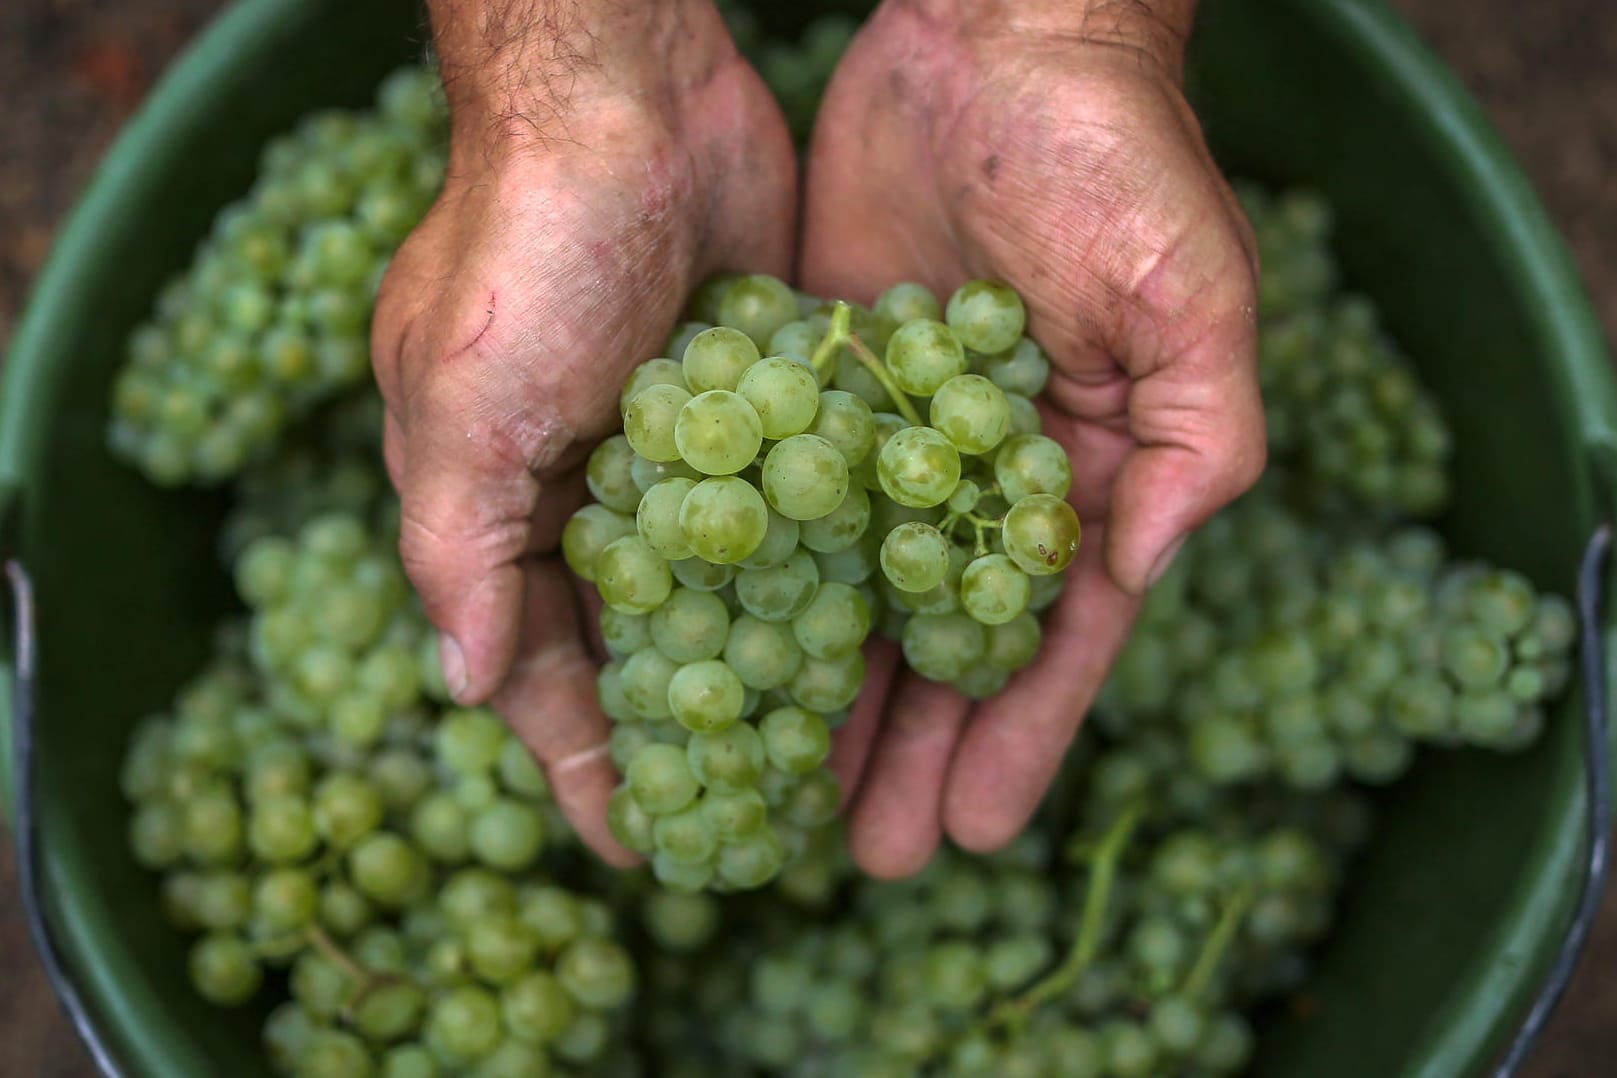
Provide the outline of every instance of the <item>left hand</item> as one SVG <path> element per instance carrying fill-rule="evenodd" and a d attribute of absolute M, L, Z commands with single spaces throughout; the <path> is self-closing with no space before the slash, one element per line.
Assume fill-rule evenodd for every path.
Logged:
<path fill-rule="evenodd" d="M 925 282 L 942 298 L 970 277 L 994 277 L 1016 288 L 1028 306 L 1028 333 L 1045 346 L 1054 367 L 1041 409 L 1047 434 L 1064 444 L 1075 466 L 1071 496 L 1086 531 L 1062 597 L 1046 619 L 1042 654 L 995 699 L 975 706 L 951 689 L 911 675 L 872 677 L 833 758 L 853 801 L 849 844 L 862 867 L 879 876 L 904 876 L 924 866 L 944 833 L 967 849 L 987 850 L 1008 842 L 1029 821 L 1128 633 L 1143 592 L 1163 573 L 1188 533 L 1257 480 L 1266 457 L 1255 357 L 1256 253 L 1249 225 L 1211 157 L 1180 87 L 1180 60 L 1192 5 L 1178 0 L 998 3 L 993 0 L 887 0 L 852 46 L 827 92 L 809 158 L 803 255 L 803 286 L 813 293 L 868 301 L 901 279 Z"/>

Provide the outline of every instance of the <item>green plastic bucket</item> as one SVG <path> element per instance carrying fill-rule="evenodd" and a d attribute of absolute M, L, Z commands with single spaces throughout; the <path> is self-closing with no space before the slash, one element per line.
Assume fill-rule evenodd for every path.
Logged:
<path fill-rule="evenodd" d="M 261 144 L 313 107 L 364 103 L 383 72 L 422 51 L 413 5 L 395 0 L 247 0 L 228 10 L 171 71 L 108 156 L 43 273 L 0 383 L 0 547 L 18 587 L 30 573 L 37 602 L 37 679 L 18 686 L 15 631 L 0 654 L 0 778 L 9 815 L 33 842 L 25 863 L 62 992 L 110 1071 L 163 1078 L 261 1072 L 256 1013 L 214 1011 L 185 982 L 182 942 L 160 918 L 155 884 L 129 857 L 116 769 L 132 722 L 162 705 L 205 655 L 209 627 L 232 599 L 211 547 L 222 504 L 209 495 L 159 492 L 109 458 L 103 446 L 107 393 L 124 341 L 167 276 L 183 266 L 218 208 L 247 189 Z M 1395 16 L 1370 0 L 1207 0 L 1193 51 L 1192 86 L 1216 153 L 1231 172 L 1274 184 L 1310 184 L 1339 208 L 1339 250 L 1351 283 L 1371 295 L 1442 401 L 1457 436 L 1457 497 L 1444 528 L 1458 549 L 1523 568 L 1541 585 L 1571 592 L 1583 543 L 1610 514 L 1617 447 L 1617 394 L 1593 315 L 1545 213 L 1473 104 Z M 1593 830 L 1585 827 L 1583 700 L 1574 695 L 1530 755 L 1436 754 L 1382 799 L 1381 829 L 1343 902 L 1340 925 L 1321 955 L 1307 1018 L 1278 1013 L 1266 1019 L 1259 1071 L 1290 1076 L 1459 1075 L 1490 1067 L 1552 967 L 1578 900 Z M 32 791 L 24 804 L 12 774 L 27 697 L 35 709 Z M 1587 669 L 1599 682 L 1616 654 L 1612 619 L 1603 619 Z"/>

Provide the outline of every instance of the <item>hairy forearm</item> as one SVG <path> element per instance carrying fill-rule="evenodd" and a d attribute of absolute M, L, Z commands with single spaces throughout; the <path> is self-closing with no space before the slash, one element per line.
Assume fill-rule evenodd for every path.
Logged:
<path fill-rule="evenodd" d="M 574 113 L 625 98 L 674 98 L 709 77 L 729 44 L 711 0 L 427 0 L 442 75 L 457 129 L 492 127 L 548 132 Z"/>

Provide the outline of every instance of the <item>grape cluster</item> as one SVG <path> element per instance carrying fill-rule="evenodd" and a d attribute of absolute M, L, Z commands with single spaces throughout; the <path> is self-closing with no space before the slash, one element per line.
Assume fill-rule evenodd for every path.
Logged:
<path fill-rule="evenodd" d="M 368 330 L 373 297 L 387 260 L 436 195 L 442 179 L 444 118 L 437 78 L 427 70 L 409 67 L 383 81 L 372 114 L 331 110 L 317 113 L 264 149 L 259 180 L 246 198 L 222 210 L 187 270 L 164 286 L 153 318 L 130 336 L 127 361 L 113 385 L 112 449 L 158 484 L 217 483 L 269 451 L 286 425 L 339 391 L 363 383 L 369 374 Z"/>
<path fill-rule="evenodd" d="M 633 370 L 621 393 L 623 431 L 596 447 L 585 470 L 593 501 L 576 512 L 562 532 L 563 557 L 578 577 L 594 583 L 605 605 L 598 628 L 611 657 L 599 676 L 599 699 L 616 724 L 611 751 L 625 778 L 613 801 L 612 826 L 621 843 L 651 856 L 659 878 L 672 887 L 748 889 L 772 879 L 807 830 L 824 824 L 838 801 L 835 778 L 823 768 L 831 736 L 864 682 L 863 643 L 877 619 L 900 640 L 910 668 L 976 696 L 990 695 L 1037 653 L 1041 632 L 1034 611 L 1053 599 L 1081 538 L 1077 516 L 1065 499 L 1073 475 L 1064 449 L 1040 433 L 1030 397 L 1043 389 L 1049 362 L 1022 332 L 1025 316 L 1017 294 L 991 281 L 968 282 L 942 307 L 929 291 L 913 283 L 893 287 L 869 311 L 800 296 L 775 277 L 753 275 L 710 282 L 668 345 L 673 358 L 651 359 Z"/>
<path fill-rule="evenodd" d="M 1274 197 L 1245 186 L 1239 192 L 1254 227 L 1265 271 L 1260 282 L 1259 370 L 1266 406 L 1272 473 L 1289 477 L 1292 497 L 1313 503 L 1314 511 L 1353 519 L 1367 509 L 1389 517 L 1429 518 L 1441 510 L 1447 499 L 1451 439 L 1434 398 L 1380 327 L 1375 309 L 1365 298 L 1336 292 L 1337 269 L 1329 249 L 1331 214 L 1322 198 L 1302 191 Z"/>
<path fill-rule="evenodd" d="M 1183 728 L 1194 767 L 1222 783 L 1273 775 L 1300 788 L 1321 789 L 1345 776 L 1382 784 L 1405 773 L 1417 742 L 1513 749 L 1532 743 L 1543 724 L 1545 705 L 1560 694 L 1569 676 L 1575 621 L 1571 605 L 1557 595 L 1541 594 L 1519 573 L 1447 558 L 1441 538 L 1425 528 L 1410 525 L 1372 537 L 1333 538 L 1308 524 L 1264 488 L 1216 518 L 1194 538 L 1164 585 L 1149 597 L 1132 640 L 1119 660 L 1104 696 L 1111 723 L 1172 717 Z"/>

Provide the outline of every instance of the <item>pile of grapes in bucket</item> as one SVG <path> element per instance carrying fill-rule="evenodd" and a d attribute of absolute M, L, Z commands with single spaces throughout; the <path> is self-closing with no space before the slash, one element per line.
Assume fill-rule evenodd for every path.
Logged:
<path fill-rule="evenodd" d="M 756 275 L 724 275 L 702 286 L 660 356 L 646 357 L 621 389 L 622 430 L 596 447 L 586 467 L 591 500 L 564 528 L 563 557 L 601 596 L 599 697 L 622 781 L 610 804 L 612 832 L 647 864 L 613 871 L 582 852 L 532 758 L 494 713 L 448 700 L 430 627 L 397 559 L 398 506 L 380 461 L 380 405 L 368 375 L 367 326 L 379 274 L 442 182 L 445 124 L 433 76 L 405 69 L 383 83 L 373 110 L 319 112 L 267 149 L 254 188 L 220 214 L 189 268 L 164 289 L 115 382 L 110 445 L 156 484 L 220 487 L 233 505 L 218 542 L 242 605 L 219 625 L 211 661 L 133 733 L 123 770 L 133 856 L 155 874 L 200 996 L 223 1008 L 270 1001 L 262 1047 L 275 1069 L 307 1078 L 671 1074 L 1113 1076 L 1238 1073 L 1252 1056 L 1252 1009 L 1298 988 L 1371 821 L 1363 790 L 1402 776 L 1421 747 L 1514 751 L 1532 742 L 1567 680 L 1575 626 L 1569 605 L 1511 570 L 1454 558 L 1426 524 L 1447 496 L 1448 435 L 1439 408 L 1378 324 L 1373 305 L 1337 286 L 1327 206 L 1307 193 L 1241 191 L 1263 251 L 1260 351 L 1274 465 L 1259 486 L 1200 531 L 1147 601 L 1136 632 L 1033 825 L 1005 849 L 984 856 L 946 847 L 914 878 L 886 882 L 859 874 L 845 852 L 827 753 L 861 687 L 869 634 L 897 641 L 908 669 L 975 699 L 993 696 L 1041 651 L 1041 621 L 1082 541 L 1067 452 L 1042 432 L 1038 400 L 1051 370 L 1014 292 L 995 281 L 965 281 L 949 296 L 897 281 L 867 307 Z M 802 44 L 755 41 L 786 96 L 815 96 L 850 27 L 823 23 Z"/>

